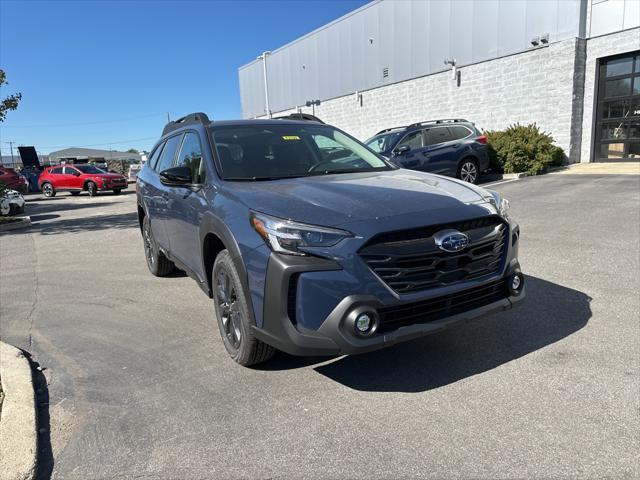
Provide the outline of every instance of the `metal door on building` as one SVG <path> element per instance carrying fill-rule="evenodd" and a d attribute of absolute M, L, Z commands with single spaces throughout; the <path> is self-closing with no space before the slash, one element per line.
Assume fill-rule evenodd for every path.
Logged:
<path fill-rule="evenodd" d="M 595 130 L 595 140 L 594 161 L 640 161 L 640 51 L 636 51 L 617 56 L 601 59 L 599 65 L 597 92 L 597 104 Z"/>

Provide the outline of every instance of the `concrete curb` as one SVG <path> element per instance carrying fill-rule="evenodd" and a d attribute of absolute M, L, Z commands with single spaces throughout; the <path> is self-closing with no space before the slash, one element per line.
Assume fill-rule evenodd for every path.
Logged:
<path fill-rule="evenodd" d="M 37 432 L 35 395 L 34 391 L 31 368 L 28 360 L 20 350 L 0 341 L 0 378 L 4 395 L 0 420 L 0 471 L 4 480 L 28 480 L 34 477 L 36 469 L 37 443 Z"/>
<path fill-rule="evenodd" d="M 31 220 L 29 216 L 23 217 L 17 217 L 21 221 L 12 222 L 4 224 L 0 224 L 0 232 L 24 228 L 31 226 L 32 224 Z"/>

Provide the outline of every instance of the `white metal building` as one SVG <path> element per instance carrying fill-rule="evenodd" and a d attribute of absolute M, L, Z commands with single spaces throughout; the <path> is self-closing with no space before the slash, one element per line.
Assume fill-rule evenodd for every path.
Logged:
<path fill-rule="evenodd" d="M 376 0 L 240 68 L 239 72 L 242 112 L 245 118 L 266 116 L 268 108 L 274 116 L 296 111 L 310 112 L 364 140 L 383 128 L 437 118 L 467 118 L 483 129 L 501 129 L 513 123 L 537 123 L 563 147 L 571 162 L 640 158 L 640 0 Z M 321 101 L 318 107 L 305 107 L 306 101 Z"/>

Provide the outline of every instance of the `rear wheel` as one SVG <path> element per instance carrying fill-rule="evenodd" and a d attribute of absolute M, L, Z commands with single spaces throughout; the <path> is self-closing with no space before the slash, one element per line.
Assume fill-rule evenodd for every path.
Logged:
<path fill-rule="evenodd" d="M 97 185 L 93 182 L 88 182 L 86 187 L 88 192 L 91 198 L 97 194 Z"/>
<path fill-rule="evenodd" d="M 244 366 L 249 366 L 269 360 L 275 353 L 275 348 L 256 339 L 251 329 L 251 324 L 247 300 L 236 269 L 227 250 L 223 250 L 216 258 L 212 273 L 212 286 L 214 294 L 215 311 L 219 328 L 225 348 L 234 361 Z"/>
<path fill-rule="evenodd" d="M 165 276 L 171 273 L 174 269 L 174 264 L 161 252 L 159 250 L 153 236 L 150 223 L 149 217 L 145 216 L 143 220 L 143 225 L 142 232 L 145 256 L 148 267 L 151 273 L 156 276 Z"/>
<path fill-rule="evenodd" d="M 54 187 L 50 183 L 46 182 L 41 185 L 41 189 L 45 197 L 50 198 L 55 197 L 56 193 L 56 191 Z"/>
<path fill-rule="evenodd" d="M 463 160 L 458 170 L 458 178 L 462 180 L 473 184 L 477 183 L 479 175 L 479 168 L 477 163 L 474 159 L 468 158 Z"/>

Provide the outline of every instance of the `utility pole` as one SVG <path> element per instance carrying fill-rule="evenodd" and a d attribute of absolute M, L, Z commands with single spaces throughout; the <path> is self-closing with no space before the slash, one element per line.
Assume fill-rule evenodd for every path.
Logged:
<path fill-rule="evenodd" d="M 170 123 L 170 116 L 168 111 L 167 114 L 167 123 Z"/>
<path fill-rule="evenodd" d="M 271 53 L 270 51 L 266 51 L 256 58 L 263 61 L 263 76 L 264 80 L 265 100 L 266 111 L 268 118 L 271 118 L 271 113 L 269 101 L 268 83 L 267 70 L 267 58 Z"/>
<path fill-rule="evenodd" d="M 7 142 L 4 142 L 10 145 L 11 159 L 12 167 L 16 166 L 15 165 L 13 151 L 13 144 L 16 142 L 11 141 Z"/>

